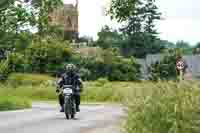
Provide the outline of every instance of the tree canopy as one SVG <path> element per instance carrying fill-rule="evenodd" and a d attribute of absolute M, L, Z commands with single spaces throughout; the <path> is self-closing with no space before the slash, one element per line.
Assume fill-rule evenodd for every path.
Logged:
<path fill-rule="evenodd" d="M 111 16 L 111 18 L 115 18 L 116 19 L 120 22 L 124 22 L 127 24 L 121 29 L 123 33 L 127 35 L 129 39 L 128 38 L 128 43 L 124 47 L 126 51 L 133 55 L 137 57 L 144 57 L 149 53 L 156 53 L 161 51 L 162 47 L 157 42 L 157 40 L 159 40 L 158 34 L 156 28 L 155 22 L 161 19 L 161 14 L 158 10 L 158 8 L 155 4 L 155 0 L 112 0 L 109 12 Z"/>

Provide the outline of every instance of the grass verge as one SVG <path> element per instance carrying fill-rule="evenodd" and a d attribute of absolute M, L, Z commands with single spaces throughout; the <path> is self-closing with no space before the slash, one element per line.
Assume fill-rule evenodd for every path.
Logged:
<path fill-rule="evenodd" d="M 26 99 L 27 98 L 23 98 L 12 96 L 2 96 L 4 97 L 0 97 L 0 111 L 16 110 L 21 109 L 29 108 L 31 107 L 31 103 L 30 100 Z"/>
<path fill-rule="evenodd" d="M 125 126 L 125 132 L 128 133 L 198 133 L 200 130 L 200 94 L 199 83 L 188 83 L 178 84 L 171 82 L 166 82 L 168 83 L 147 84 L 142 87 L 139 95 L 135 93 L 131 93 L 132 97 L 129 97 L 126 103 L 128 107 L 127 115 L 128 114 L 127 120 Z M 146 90 L 150 91 L 151 93 L 146 94 Z"/>

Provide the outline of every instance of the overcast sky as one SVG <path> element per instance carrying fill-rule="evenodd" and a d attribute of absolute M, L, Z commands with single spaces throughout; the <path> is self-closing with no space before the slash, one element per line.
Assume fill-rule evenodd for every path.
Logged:
<path fill-rule="evenodd" d="M 164 39 L 174 42 L 175 42 L 179 40 L 184 40 L 189 42 L 193 45 L 199 41 L 200 41 L 200 1 L 198 0 L 157 0 L 157 4 L 163 14 L 163 16 L 164 20 L 163 20 L 157 24 L 157 28 L 160 33 L 161 38 Z M 109 17 L 104 16 L 103 10 L 106 5 L 108 5 L 109 0 L 79 0 L 79 27 L 80 33 L 83 37 L 83 35 L 91 36 L 95 38 L 97 38 L 97 32 L 101 29 L 103 25 L 107 24 L 113 27 L 117 27 L 119 24 L 110 21 Z M 77 0 L 64 0 L 64 3 L 73 3 Z"/>

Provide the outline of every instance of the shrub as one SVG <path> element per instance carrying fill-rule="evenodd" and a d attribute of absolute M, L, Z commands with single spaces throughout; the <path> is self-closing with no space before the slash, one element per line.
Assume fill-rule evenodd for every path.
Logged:
<path fill-rule="evenodd" d="M 89 77 L 91 77 L 91 71 L 89 69 L 85 68 L 80 68 L 79 70 L 80 78 L 81 76 L 82 80 L 87 81 L 89 80 Z"/>
<path fill-rule="evenodd" d="M 27 62 L 23 54 L 19 53 L 10 53 L 7 58 L 6 60 L 2 60 L 0 63 L 0 73 L 1 77 L 0 79 L 3 80 L 3 79 L 5 80 L 8 76 L 9 73 L 14 72 L 24 72 L 26 69 L 26 64 Z"/>
<path fill-rule="evenodd" d="M 20 53 L 11 53 L 10 55 L 9 53 L 9 57 L 8 55 L 10 70 L 13 72 L 24 72 L 26 68 L 27 61 L 24 55 Z"/>
<path fill-rule="evenodd" d="M 130 59 L 128 59 L 121 57 L 115 52 L 111 49 L 109 50 L 104 50 L 103 55 L 99 57 L 80 57 L 76 56 L 72 62 L 74 62 L 80 68 L 82 68 L 80 72 L 81 72 L 81 75 L 88 80 L 96 80 L 99 78 L 107 78 L 111 81 L 131 81 L 138 80 L 139 78 L 140 72 L 139 68 L 141 67 L 136 63 L 136 61 L 133 57 Z"/>
<path fill-rule="evenodd" d="M 149 67 L 150 77 L 148 77 L 152 80 L 159 80 L 157 79 L 165 80 L 176 79 L 177 77 L 177 73 L 178 75 L 176 68 L 176 64 L 177 56 L 179 56 L 176 50 L 175 51 L 171 51 L 165 55 L 164 59 L 161 61 L 151 65 L 150 69 Z"/>
<path fill-rule="evenodd" d="M 58 70 L 61 66 L 62 63 L 68 61 L 71 56 L 71 51 L 68 46 L 68 45 L 63 43 L 59 41 L 45 40 L 46 41 L 39 42 L 35 42 L 29 46 L 26 50 L 26 54 L 25 54 L 28 61 L 29 66 L 31 70 L 31 71 L 36 72 L 44 73 L 45 72 L 54 72 Z"/>

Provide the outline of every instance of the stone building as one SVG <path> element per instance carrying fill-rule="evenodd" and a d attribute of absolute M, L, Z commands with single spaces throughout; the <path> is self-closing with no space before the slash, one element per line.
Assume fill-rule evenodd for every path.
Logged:
<path fill-rule="evenodd" d="M 54 26 L 58 26 L 62 27 L 63 31 L 63 33 L 64 39 L 69 40 L 76 40 L 78 39 L 79 29 L 79 23 L 78 16 L 79 18 L 78 5 L 78 0 L 76 0 L 76 4 L 75 5 L 71 4 L 64 4 L 64 6 L 55 10 L 54 12 L 50 14 L 49 18 L 50 20 L 50 24 Z"/>

